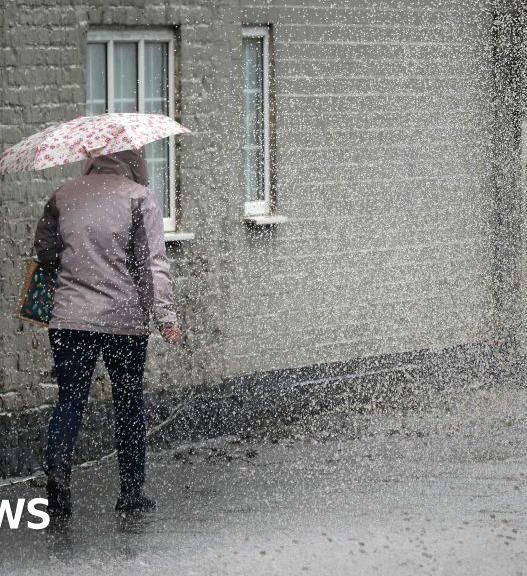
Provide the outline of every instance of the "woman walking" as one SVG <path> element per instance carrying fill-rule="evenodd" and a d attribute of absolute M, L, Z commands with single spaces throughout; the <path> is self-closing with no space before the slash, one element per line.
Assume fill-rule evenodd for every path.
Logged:
<path fill-rule="evenodd" d="M 69 516 L 72 510 L 70 484 L 73 453 L 97 360 L 101 353 L 111 380 L 115 419 L 115 435 L 120 477 L 120 493 L 115 509 L 124 511 L 153 508 L 156 502 L 144 494 L 146 433 L 143 394 L 143 377 L 150 322 L 154 322 L 166 341 L 177 344 L 181 338 L 177 315 L 171 299 L 171 284 L 163 234 L 163 218 L 152 192 L 147 187 L 147 171 L 142 151 L 129 150 L 95 158 L 87 162 L 84 176 L 68 181 L 52 195 L 37 226 L 34 244 L 39 261 L 50 271 L 58 271 L 52 318 L 49 324 L 49 337 L 58 381 L 59 395 L 49 426 L 45 465 L 47 475 L 48 511 L 52 517 Z"/>

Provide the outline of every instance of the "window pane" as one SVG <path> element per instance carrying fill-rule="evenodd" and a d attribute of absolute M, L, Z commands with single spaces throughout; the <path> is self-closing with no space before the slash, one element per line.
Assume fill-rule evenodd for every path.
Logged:
<path fill-rule="evenodd" d="M 106 56 L 106 43 L 88 43 L 87 62 L 87 92 L 86 115 L 103 114 L 107 109 L 107 85 Z"/>
<path fill-rule="evenodd" d="M 137 43 L 116 43 L 114 45 L 114 112 L 137 112 Z"/>
<path fill-rule="evenodd" d="M 144 112 L 151 113 L 168 114 L 168 42 L 144 42 L 144 60 L 145 64 L 144 77 Z M 169 154 L 168 139 L 150 144 L 146 147 L 150 181 L 150 187 L 155 194 L 165 217 L 170 217 L 168 168 Z"/>
<path fill-rule="evenodd" d="M 169 176 L 168 172 L 169 150 L 168 139 L 164 139 L 152 143 L 146 146 L 146 158 L 148 167 L 149 179 L 149 187 L 156 195 L 164 217 L 170 217 L 169 188 Z"/>
<path fill-rule="evenodd" d="M 252 201 L 265 200 L 265 132 L 263 72 L 263 38 L 254 38 L 244 37 L 243 42 L 243 66 L 245 125 L 245 139 L 243 147 L 246 185 L 246 201 Z"/>
<path fill-rule="evenodd" d="M 145 113 L 151 113 L 168 114 L 168 47 L 167 43 L 157 43 L 147 42 L 144 49 L 145 73 Z"/>

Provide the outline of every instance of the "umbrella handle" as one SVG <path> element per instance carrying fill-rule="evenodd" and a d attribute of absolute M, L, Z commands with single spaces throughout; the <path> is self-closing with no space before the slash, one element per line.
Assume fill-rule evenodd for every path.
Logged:
<path fill-rule="evenodd" d="M 99 155 L 100 154 L 96 154 L 94 155 L 93 153 L 101 150 L 105 147 L 103 146 L 99 147 L 92 150 L 88 150 L 83 144 L 82 147 L 83 148 L 85 153 L 89 160 L 90 159 L 91 159 Z"/>

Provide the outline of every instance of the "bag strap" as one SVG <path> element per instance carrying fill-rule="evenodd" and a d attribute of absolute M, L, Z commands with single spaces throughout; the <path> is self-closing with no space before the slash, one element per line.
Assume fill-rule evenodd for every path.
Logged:
<path fill-rule="evenodd" d="M 34 244 L 32 244 L 29 256 L 31 260 L 33 260 L 37 262 L 39 262 L 39 259 L 35 249 Z"/>

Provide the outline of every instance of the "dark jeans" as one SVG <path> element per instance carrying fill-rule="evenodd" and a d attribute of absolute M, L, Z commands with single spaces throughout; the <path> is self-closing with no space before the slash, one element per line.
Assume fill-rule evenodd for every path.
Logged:
<path fill-rule="evenodd" d="M 59 395 L 49 426 L 46 459 L 47 472 L 61 483 L 70 484 L 73 450 L 81 424 L 83 412 L 87 402 L 92 378 L 98 356 L 101 352 L 111 380 L 115 419 L 115 434 L 122 492 L 141 487 L 144 482 L 146 432 L 143 393 L 143 378 L 148 336 L 123 335 L 64 329 L 49 329 L 49 335 L 57 376 Z"/>

